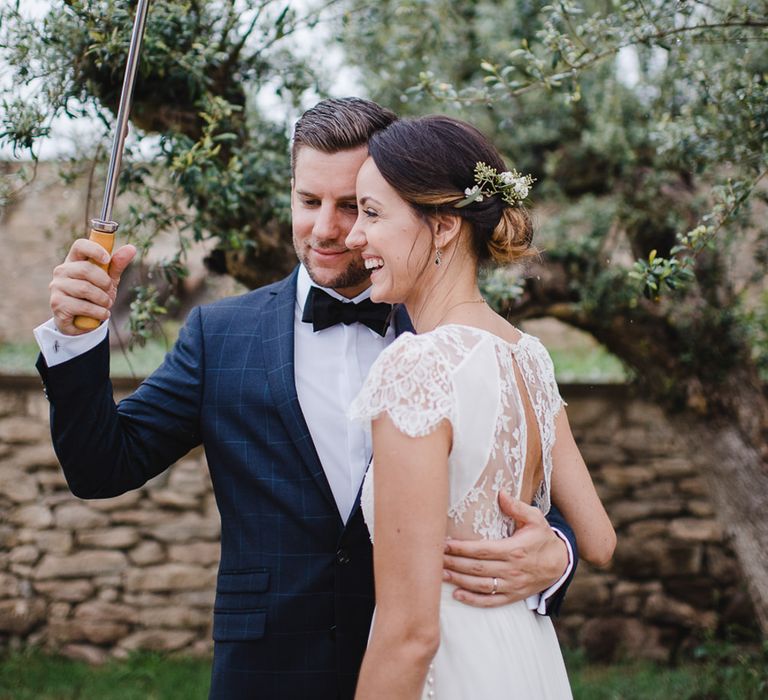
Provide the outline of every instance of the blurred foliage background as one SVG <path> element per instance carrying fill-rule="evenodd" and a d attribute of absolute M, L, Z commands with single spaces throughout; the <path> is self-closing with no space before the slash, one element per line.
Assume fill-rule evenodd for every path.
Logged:
<path fill-rule="evenodd" d="M 300 110 L 325 94 L 339 94 L 331 56 L 355 68 L 359 91 L 406 115 L 445 111 L 475 123 L 496 142 L 513 166 L 538 178 L 534 193 L 541 258 L 526 268 L 488 272 L 484 290 L 499 310 L 517 320 L 550 316 L 591 334 L 627 366 L 640 392 L 659 402 L 699 454 L 701 466 L 712 482 L 719 512 L 740 558 L 763 629 L 768 627 L 768 404 L 762 384 L 768 374 L 768 177 L 768 2 L 757 0 L 587 0 L 574 2 L 408 0 L 404 2 L 349 0 L 297 3 L 227 0 L 155 0 L 151 5 L 133 113 L 133 135 L 120 185 L 131 202 L 121 223 L 121 237 L 148 252 L 159 234 L 173 232 L 175 251 L 148 270 L 132 301 L 131 327 L 136 338 L 147 339 L 167 303 L 162 288 L 185 274 L 186 253 L 199 240 L 213 243 L 207 266 L 253 287 L 281 278 L 296 264 L 290 242 L 288 149 L 291 123 Z M 0 50 L 11 75 L 0 97 L 0 141 L 26 164 L 1 180 L 0 203 L 12 201 L 35 174 L 35 160 L 56 119 L 89 117 L 97 126 L 62 170 L 67 178 L 86 171 L 90 183 L 100 183 L 122 77 L 134 4 L 112 0 L 53 0 L 44 19 L 29 19 L 18 0 L 0 9 Z"/>

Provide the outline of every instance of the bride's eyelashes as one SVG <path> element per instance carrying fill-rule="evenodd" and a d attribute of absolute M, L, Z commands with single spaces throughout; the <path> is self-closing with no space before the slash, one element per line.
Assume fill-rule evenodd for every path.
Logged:
<path fill-rule="evenodd" d="M 362 210 L 362 211 L 365 216 L 370 219 L 374 219 L 378 217 L 378 212 L 369 208 L 366 208 Z"/>

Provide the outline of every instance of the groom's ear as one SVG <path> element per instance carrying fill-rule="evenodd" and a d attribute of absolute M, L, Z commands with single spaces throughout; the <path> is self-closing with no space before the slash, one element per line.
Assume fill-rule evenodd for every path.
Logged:
<path fill-rule="evenodd" d="M 451 244 L 458 236 L 462 227 L 462 218 L 458 216 L 447 214 L 441 214 L 433 217 L 433 239 L 435 246 L 442 249 Z"/>

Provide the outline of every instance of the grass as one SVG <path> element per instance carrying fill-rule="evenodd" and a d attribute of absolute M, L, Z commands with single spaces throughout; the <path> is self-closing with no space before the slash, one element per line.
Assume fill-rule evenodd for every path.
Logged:
<path fill-rule="evenodd" d="M 138 347 L 131 351 L 122 352 L 118 347 L 111 350 L 110 370 L 113 377 L 133 377 L 142 378 L 146 376 L 159 366 L 173 339 L 168 344 L 162 339 L 149 340 L 143 348 Z M 17 375 L 36 374 L 35 365 L 39 350 L 35 342 L 30 343 L 0 344 L 0 373 Z"/>
<path fill-rule="evenodd" d="M 528 320 L 520 324 L 521 329 L 539 338 L 547 349 L 552 358 L 558 383 L 624 383 L 630 379 L 631 375 L 620 360 L 599 343 L 589 334 L 550 318 Z"/>
<path fill-rule="evenodd" d="M 547 340 L 546 344 L 552 356 L 558 382 L 588 382 L 605 383 L 626 381 L 627 374 L 620 360 L 584 334 L 577 336 L 571 334 L 564 338 L 554 337 Z M 149 340 L 143 348 L 136 347 L 132 352 L 125 352 L 113 347 L 111 354 L 111 377 L 145 377 L 159 366 L 167 350 L 175 339 L 178 329 L 177 325 L 165 324 L 167 340 L 157 339 Z M 37 344 L 32 343 L 0 344 L 0 373 L 13 374 L 33 374 L 38 352 Z"/>
<path fill-rule="evenodd" d="M 210 660 L 167 656 L 141 651 L 122 661 L 112 661 L 99 667 L 44 654 L 37 649 L 0 655 L 0 700 L 191 700 L 208 698 Z M 578 652 L 567 653 L 566 658 L 575 700 L 757 700 L 768 696 L 768 645 L 762 653 L 721 645 L 699 650 L 699 661 L 690 661 L 675 667 L 660 666 L 648 662 L 626 663 L 608 666 L 588 665 Z"/>
<path fill-rule="evenodd" d="M 152 373 L 161 363 L 166 353 L 175 339 L 175 336 L 167 342 L 161 339 L 153 339 L 147 342 L 144 347 L 137 347 L 130 351 L 112 348 L 110 358 L 110 371 L 112 377 L 130 377 L 143 378 Z"/>
<path fill-rule="evenodd" d="M 10 653 L 0 660 L 0 700 L 176 700 L 205 700 L 208 695 L 210 676 L 210 661 L 206 659 L 176 658 L 145 652 L 134 654 L 124 661 L 113 660 L 102 666 L 93 667 L 81 662 L 44 654 L 36 650 Z"/>
<path fill-rule="evenodd" d="M 664 666 L 647 662 L 624 663 L 613 665 L 588 665 L 579 653 L 566 653 L 566 660 L 575 700 L 759 700 L 768 697 L 768 644 L 761 652 L 745 650 L 720 643 L 697 650 L 698 661 L 690 661 L 674 666 Z"/>
<path fill-rule="evenodd" d="M 0 343 L 0 372 L 7 374 L 31 374 L 35 372 L 34 366 L 38 355 L 38 346 L 33 342 L 28 343 L 18 343 L 12 344 L 4 343 Z"/>
<path fill-rule="evenodd" d="M 602 347 L 598 345 L 594 347 L 548 347 L 553 361 L 558 382 L 563 383 L 595 382 L 599 383 L 624 382 L 628 380 L 628 375 L 621 361 Z"/>

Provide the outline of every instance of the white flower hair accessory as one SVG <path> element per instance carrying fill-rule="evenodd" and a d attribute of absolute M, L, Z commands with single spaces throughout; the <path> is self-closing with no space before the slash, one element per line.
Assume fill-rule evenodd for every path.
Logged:
<path fill-rule="evenodd" d="M 500 194 L 504 202 L 511 206 L 517 206 L 521 202 L 526 199 L 535 180 L 531 175 L 523 175 L 516 170 L 498 172 L 493 168 L 482 162 L 477 162 L 475 168 L 475 184 L 471 187 L 466 188 L 464 192 L 466 196 L 455 205 L 456 208 L 463 208 L 475 202 L 481 202 L 486 197 Z"/>

